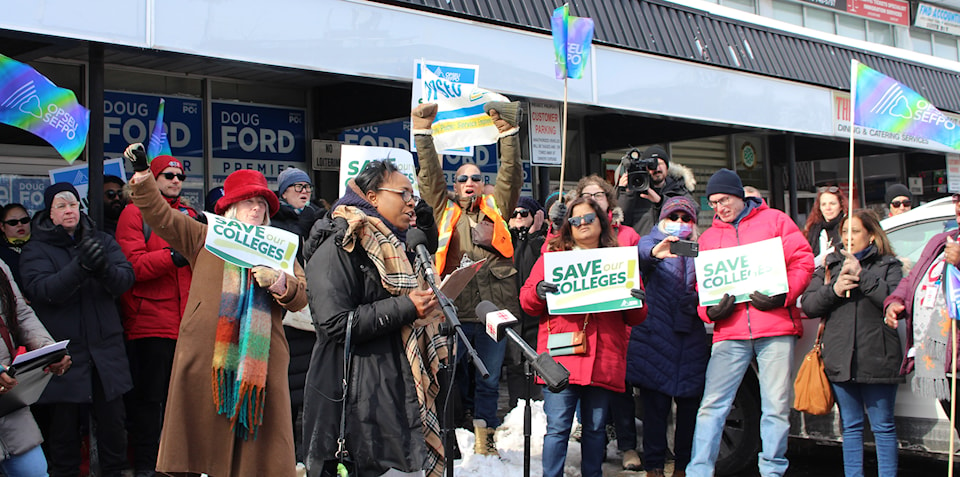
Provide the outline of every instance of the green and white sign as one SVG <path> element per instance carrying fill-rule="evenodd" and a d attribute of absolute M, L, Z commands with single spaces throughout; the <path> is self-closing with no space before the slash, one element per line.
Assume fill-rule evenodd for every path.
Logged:
<path fill-rule="evenodd" d="M 631 289 L 640 287 L 640 277 L 637 247 L 616 247 L 544 253 L 545 281 L 557 285 L 560 291 L 555 294 L 547 294 L 547 304 L 549 312 L 556 315 L 612 311 L 643 307 L 643 303 L 629 294 Z"/>
<path fill-rule="evenodd" d="M 749 295 L 755 291 L 771 296 L 786 293 L 788 289 L 788 284 L 781 237 L 739 246 L 705 251 L 701 249 L 695 260 L 700 305 L 707 306 L 717 304 L 725 294 L 735 295 L 737 303 L 750 301 Z"/>
<path fill-rule="evenodd" d="M 419 196 L 415 167 L 412 154 L 407 150 L 389 147 L 350 145 L 345 144 L 341 146 L 339 197 L 345 195 L 349 180 L 355 178 L 370 161 L 390 159 L 400 172 L 409 178 L 413 186 L 414 193 Z"/>
<path fill-rule="evenodd" d="M 275 227 L 250 225 L 240 221 L 205 212 L 208 224 L 205 245 L 206 249 L 223 260 L 243 268 L 249 268 L 260 265 L 283 271 L 294 276 L 294 264 L 299 243 L 299 237 L 295 234 Z"/>

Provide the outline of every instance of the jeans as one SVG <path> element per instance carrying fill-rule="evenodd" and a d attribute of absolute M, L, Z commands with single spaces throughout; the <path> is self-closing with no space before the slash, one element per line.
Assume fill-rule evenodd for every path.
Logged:
<path fill-rule="evenodd" d="M 757 359 L 761 399 L 761 417 L 760 426 L 762 449 L 759 455 L 759 470 L 762 477 L 782 477 L 788 468 L 788 461 L 785 457 L 789 430 L 789 418 L 793 391 L 792 366 L 796 336 L 779 336 L 745 340 L 728 340 L 714 343 L 707 369 L 704 395 L 697 416 L 691 460 L 686 470 L 689 477 L 713 477 L 725 422 L 745 372 L 753 359 Z"/>
<path fill-rule="evenodd" d="M 606 445 L 605 426 L 607 419 L 608 410 L 613 392 L 602 388 L 592 386 L 570 385 L 562 391 L 555 393 L 544 387 L 544 410 L 547 420 L 547 427 L 543 443 L 542 460 L 544 477 L 562 477 L 570 434 L 575 411 L 579 402 L 581 413 L 582 436 L 580 441 L 582 454 L 581 467 L 582 477 L 602 477 L 602 464 L 606 456 Z"/>
<path fill-rule="evenodd" d="M 676 409 L 674 441 L 675 469 L 683 469 L 690 460 L 697 413 L 700 402 L 700 397 L 675 397 L 653 390 L 640 387 L 644 406 L 643 429 L 643 463 L 646 470 L 663 469 L 666 461 L 668 420 L 672 403 L 676 401 Z"/>
<path fill-rule="evenodd" d="M 479 357 L 489 372 L 489 377 L 484 379 L 479 373 L 475 373 L 475 395 L 473 401 L 474 417 L 485 421 L 488 428 L 496 428 L 500 424 L 497 413 L 499 394 L 499 382 L 506 346 L 506 341 L 496 342 L 486 334 L 484 323 L 471 323 L 462 323 L 462 330 L 477 352 Z M 468 357 L 463 344 L 458 344 L 458 354 L 459 366 L 474 367 L 472 363 L 467 362 Z"/>
<path fill-rule="evenodd" d="M 0 462 L 0 469 L 5 477 L 47 477 L 47 463 L 43 452 L 41 446 L 37 446 L 19 455 L 13 455 Z"/>
<path fill-rule="evenodd" d="M 878 477 L 893 477 L 897 476 L 898 460 L 898 446 L 894 416 L 894 406 L 898 384 L 865 384 L 852 382 L 831 383 L 840 412 L 843 435 L 842 447 L 843 451 L 844 473 L 846 477 L 863 477 L 863 423 L 865 406 L 874 436 L 878 465 Z"/>

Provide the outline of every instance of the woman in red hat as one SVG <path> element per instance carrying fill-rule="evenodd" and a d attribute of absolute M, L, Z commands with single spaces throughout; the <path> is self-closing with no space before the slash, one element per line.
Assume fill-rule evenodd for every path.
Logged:
<path fill-rule="evenodd" d="M 295 311 L 306 306 L 305 280 L 302 268 L 295 263 L 295 276 L 264 266 L 242 268 L 226 262 L 204 248 L 207 226 L 173 210 L 160 195 L 141 144 L 132 144 L 125 153 L 136 172 L 130 182 L 133 202 L 141 209 L 145 221 L 176 250 L 187 258 L 193 270 L 193 277 L 173 364 L 156 470 L 172 475 L 251 476 L 255 475 L 292 476 L 296 474 L 292 424 L 287 374 L 289 354 L 281 322 L 284 309 Z M 238 170 L 226 178 L 224 185 L 224 196 L 217 201 L 214 212 L 250 225 L 268 225 L 279 207 L 277 196 L 269 188 L 263 174 L 252 170 Z"/>

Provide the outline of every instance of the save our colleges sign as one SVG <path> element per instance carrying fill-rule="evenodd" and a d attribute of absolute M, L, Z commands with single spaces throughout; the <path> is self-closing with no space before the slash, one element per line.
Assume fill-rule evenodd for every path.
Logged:
<path fill-rule="evenodd" d="M 630 294 L 631 289 L 640 287 L 640 277 L 637 247 L 613 247 L 559 252 L 550 252 L 543 255 L 544 263 L 545 281 L 557 285 L 559 291 L 555 294 L 547 294 L 547 304 L 549 312 L 556 315 L 612 311 L 643 307 L 643 303 Z"/>
<path fill-rule="evenodd" d="M 756 290 L 770 296 L 786 293 L 788 289 L 787 277 L 782 244 L 780 237 L 744 245 L 705 251 L 701 250 L 695 260 L 700 305 L 706 306 L 715 305 L 727 294 L 734 296 L 737 303 L 750 301 L 749 295 Z"/>

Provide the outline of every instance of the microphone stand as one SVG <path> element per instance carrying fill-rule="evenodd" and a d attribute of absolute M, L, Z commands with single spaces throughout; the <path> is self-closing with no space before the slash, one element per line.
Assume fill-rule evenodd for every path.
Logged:
<path fill-rule="evenodd" d="M 532 428 L 532 417 L 531 400 L 534 383 L 534 373 L 530 362 L 524 359 L 524 372 L 526 380 L 525 385 L 525 396 L 524 419 L 523 429 L 524 441 L 523 466 L 523 477 L 530 477 L 531 442 Z"/>

